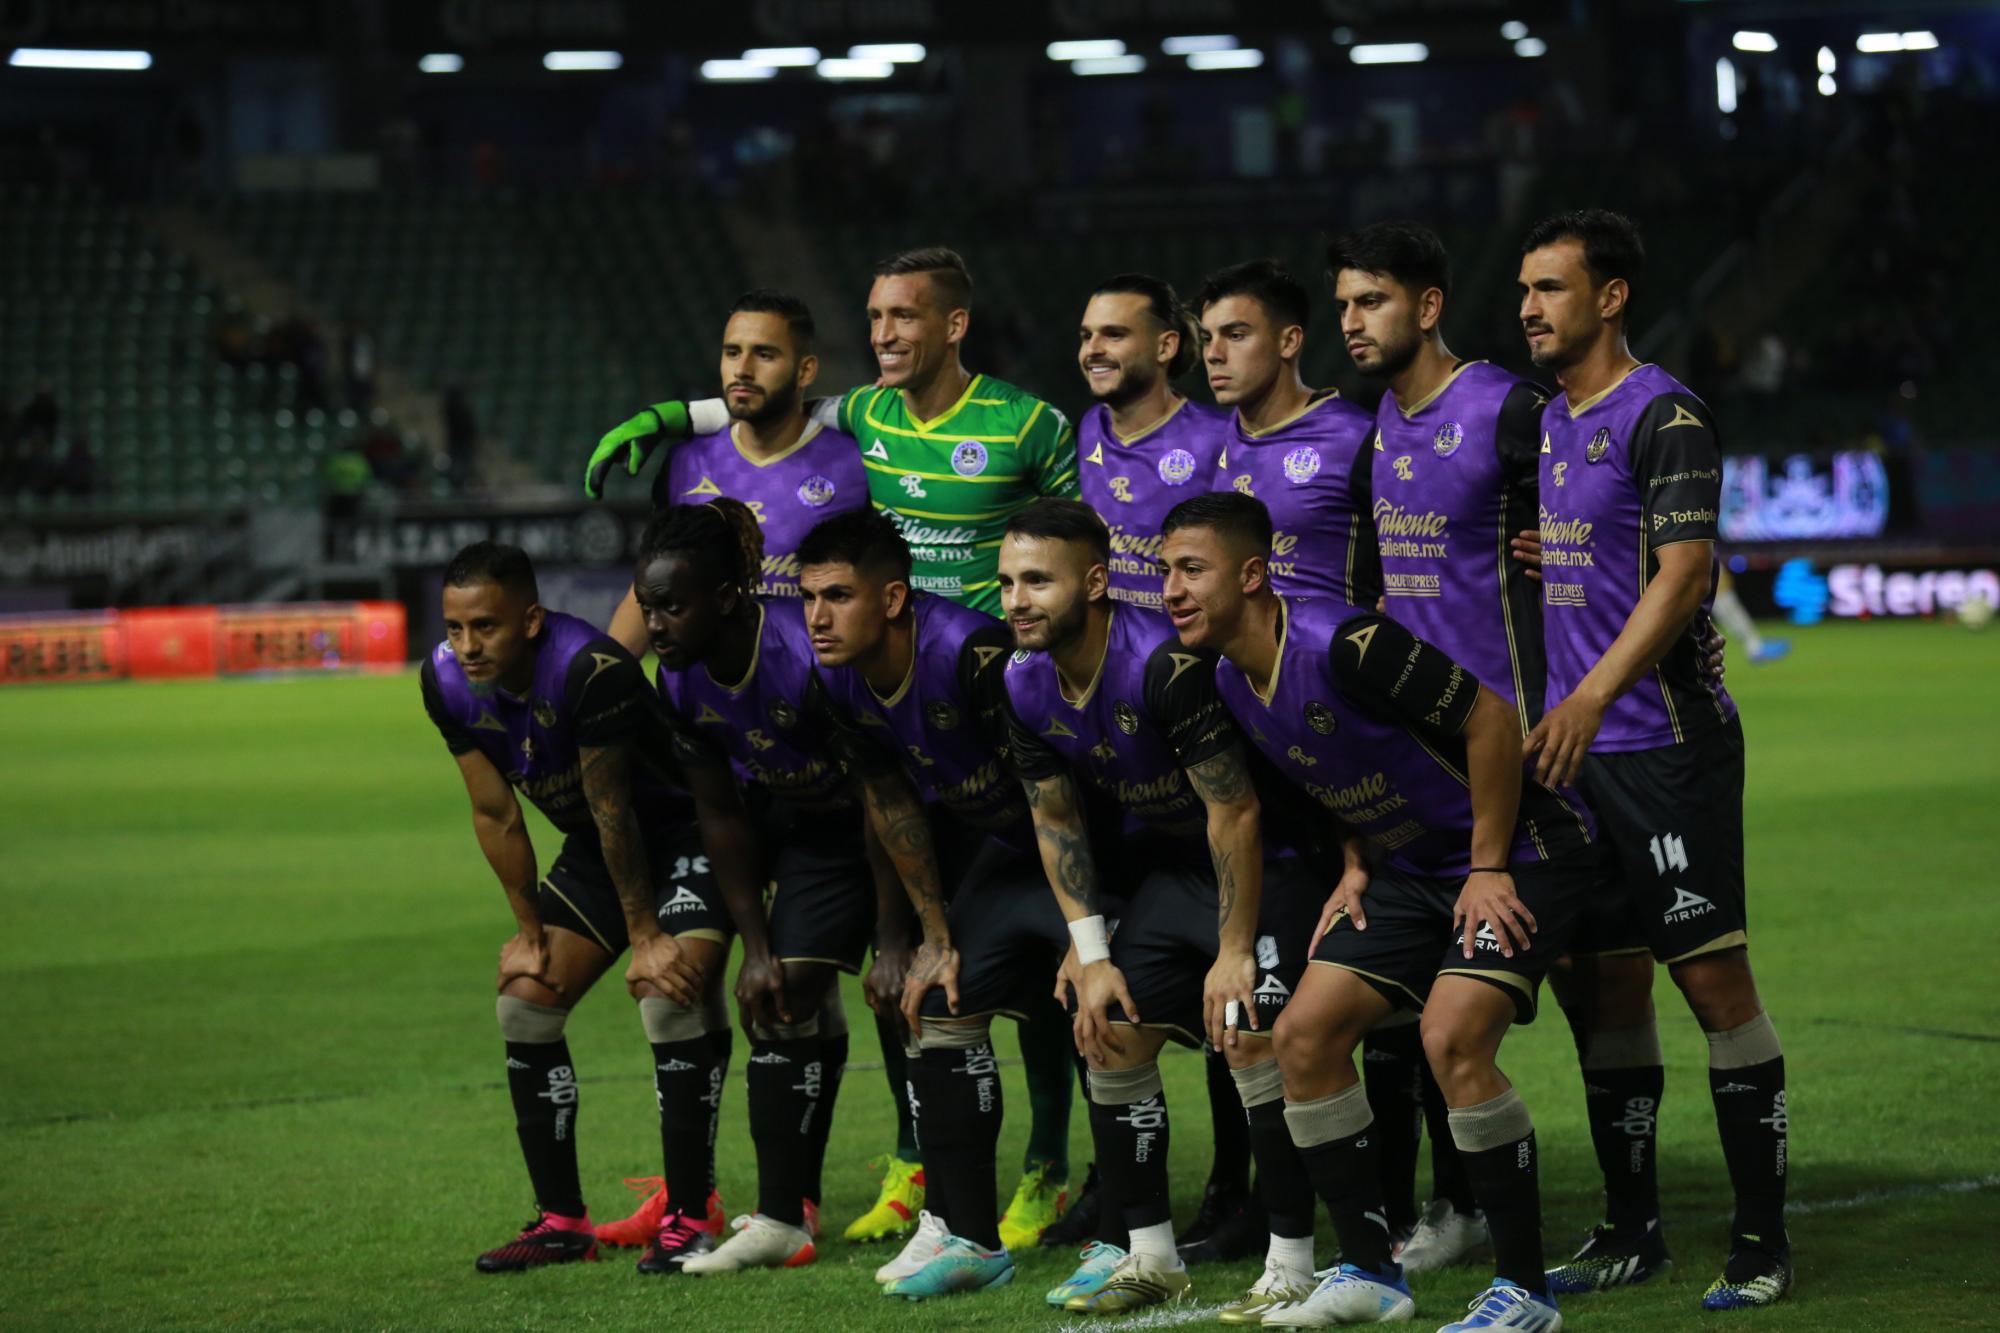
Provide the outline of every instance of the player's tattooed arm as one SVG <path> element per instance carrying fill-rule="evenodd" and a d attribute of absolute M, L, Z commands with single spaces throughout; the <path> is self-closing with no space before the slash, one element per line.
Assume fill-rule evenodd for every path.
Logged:
<path fill-rule="evenodd" d="M 1044 778 L 1024 778 L 1023 784 L 1045 873 L 1066 920 L 1075 921 L 1102 914 L 1098 877 L 1090 848 L 1087 827 L 1072 779 L 1065 772 Z"/>
<path fill-rule="evenodd" d="M 1256 968 L 1254 949 L 1262 886 L 1261 806 L 1241 746 L 1233 745 L 1187 768 L 1189 779 L 1206 806 L 1208 844 L 1218 888 L 1218 952 L 1204 983 L 1203 1006 L 1208 1038 L 1217 1048 L 1236 1045 L 1238 1038 L 1230 1019 L 1232 1006 L 1239 1025 L 1245 1017 L 1256 1028 L 1255 1002 Z"/>
<path fill-rule="evenodd" d="M 651 871 L 639 821 L 630 799 L 633 762 L 629 744 L 580 747 L 581 782 L 599 834 L 601 855 L 613 881 L 626 922 L 631 948 L 631 962 L 627 972 L 628 989 L 641 996 L 649 985 L 665 997 L 684 1005 L 699 1004 L 704 980 L 672 938 L 663 933 L 654 914 Z"/>
<path fill-rule="evenodd" d="M 907 779 L 900 772 L 880 771 L 863 779 L 862 791 L 870 825 L 884 852 L 888 855 L 918 917 L 925 941 L 949 941 L 942 882 L 928 812 Z"/>

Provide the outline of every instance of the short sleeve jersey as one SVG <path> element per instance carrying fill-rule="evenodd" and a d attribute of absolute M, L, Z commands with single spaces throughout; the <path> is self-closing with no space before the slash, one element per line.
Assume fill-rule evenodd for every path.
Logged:
<path fill-rule="evenodd" d="M 1078 497 L 1074 431 L 1058 409 L 1011 385 L 985 375 L 974 375 L 960 399 L 933 420 L 913 417 L 900 389 L 863 386 L 849 391 L 840 402 L 839 423 L 859 444 L 873 503 L 897 524 L 913 551 L 913 586 L 997 616 L 1000 608 L 996 558 L 1006 522 L 1038 496 Z"/>
<path fill-rule="evenodd" d="M 1353 483 L 1374 424 L 1368 412 L 1329 390 L 1317 395 L 1297 416 L 1260 432 L 1248 432 L 1237 415 L 1231 421 L 1229 442 L 1220 461 L 1218 489 L 1233 489 L 1260 499 L 1270 512 L 1275 533 L 1269 567 L 1273 588 L 1283 596 L 1320 598 L 1348 606 L 1373 607 L 1381 592 L 1370 530 Z"/>
<path fill-rule="evenodd" d="M 1540 417 L 1549 395 L 1537 386 L 1485 362 L 1468 362 L 1427 399 L 1405 408 L 1386 393 L 1377 411 L 1374 447 L 1366 453 L 1359 487 L 1368 501 L 1381 562 L 1386 611 L 1413 633 L 1448 654 L 1517 709 L 1524 732 L 1540 719 L 1546 675 L 1539 588 L 1511 553 L 1511 538 L 1535 525 Z"/>
<path fill-rule="evenodd" d="M 692 802 L 669 781 L 679 773 L 678 750 L 671 725 L 644 681 L 643 669 L 622 647 L 585 621 L 559 613 L 548 613 L 538 642 L 532 686 L 524 696 L 497 689 L 475 693 L 447 642 L 437 646 L 419 671 L 425 708 L 453 755 L 481 751 L 510 783 L 565 834 L 595 839 L 596 825 L 582 784 L 579 759 L 583 747 L 633 746 L 633 807 L 644 825 L 690 818 Z"/>
<path fill-rule="evenodd" d="M 1621 632 L 1658 567 L 1656 551 L 1673 543 L 1716 540 L 1722 459 L 1712 416 L 1705 404 L 1660 368 L 1644 364 L 1606 391 L 1578 405 L 1559 395 L 1544 411 L 1540 463 L 1540 523 L 1550 706 L 1570 695 Z M 1592 749 L 1611 753 L 1673 745 L 1736 716 L 1736 705 L 1706 664 L 1700 644 L 1710 628 L 1714 573 L 1699 612 L 1656 667 L 1608 708 Z"/>
<path fill-rule="evenodd" d="M 1265 693 L 1259 693 L 1240 669 L 1225 659 L 1217 669 L 1218 690 L 1246 733 L 1285 778 L 1383 851 L 1392 865 L 1408 873 L 1444 878 L 1469 872 L 1473 816 L 1463 732 L 1476 700 L 1479 682 L 1451 658 L 1384 615 L 1310 601 L 1282 600 L 1278 663 Z M 1542 787 L 1525 775 L 1510 862 L 1546 861 L 1584 847 L 1596 836 L 1590 813 L 1573 792 Z"/>
<path fill-rule="evenodd" d="M 1108 406 L 1096 404 L 1085 413 L 1077 431 L 1081 497 L 1107 522 L 1111 536 L 1110 595 L 1114 599 L 1157 610 L 1163 607 L 1162 523 L 1167 512 L 1181 501 L 1210 488 L 1229 433 L 1229 415 L 1222 409 L 1184 399 L 1165 418 L 1125 440 L 1116 436 Z"/>
<path fill-rule="evenodd" d="M 765 550 L 759 588 L 760 594 L 797 597 L 799 568 L 795 552 L 804 535 L 824 517 L 868 504 L 868 481 L 853 437 L 810 421 L 795 445 L 775 457 L 758 461 L 740 447 L 735 437 L 736 427 L 693 438 L 675 448 L 654 481 L 654 504 L 701 503 L 722 495 L 743 501 L 758 518 Z"/>

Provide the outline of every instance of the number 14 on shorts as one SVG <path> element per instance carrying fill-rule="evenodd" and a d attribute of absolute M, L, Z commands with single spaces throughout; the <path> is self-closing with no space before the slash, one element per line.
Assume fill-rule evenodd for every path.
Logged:
<path fill-rule="evenodd" d="M 1658 873 L 1664 875 L 1672 871 L 1686 872 L 1689 867 L 1683 841 L 1680 836 L 1670 833 L 1653 837 L 1650 842 L 1650 849 Z"/>

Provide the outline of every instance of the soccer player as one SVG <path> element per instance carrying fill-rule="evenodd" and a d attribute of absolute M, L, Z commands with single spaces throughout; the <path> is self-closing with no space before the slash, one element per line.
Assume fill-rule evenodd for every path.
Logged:
<path fill-rule="evenodd" d="M 713 1142 L 730 1041 L 719 995 L 732 919 L 752 958 L 766 951 L 752 833 L 725 769 L 685 763 L 636 660 L 587 622 L 542 608 L 531 563 L 520 549 L 482 541 L 459 552 L 444 571 L 443 608 L 447 636 L 420 671 L 425 708 L 458 764 L 471 801 L 477 838 L 510 903 L 519 929 L 500 951 L 497 1010 L 520 1143 L 540 1212 L 514 1241 L 479 1256 L 479 1271 L 501 1272 L 595 1257 L 596 1241 L 579 1185 L 575 1143 L 580 1090 L 563 1033 L 570 1010 L 629 945 L 633 957 L 624 975 L 653 1051 L 667 1189 L 674 1205 L 676 1247 L 704 1229 L 713 1183 Z M 536 857 L 515 794 L 516 787 L 566 836 L 561 852 L 537 886 Z M 643 1273 L 671 1272 L 674 1255 L 655 1244 L 638 1262 Z M 694 793 L 695 808 L 668 783 L 670 775 Z"/>
<path fill-rule="evenodd" d="M 1161 613 L 1110 599 L 1111 535 L 1102 519 L 1081 502 L 1046 498 L 1011 519 L 998 566 L 1008 621 L 1019 647 L 1006 668 L 1014 765 L 1025 784 L 1043 865 L 1074 940 L 1070 962 L 1079 1049 L 1088 1057 L 1091 1126 L 1101 1168 L 1130 1238 L 1129 1253 L 1100 1244 L 1047 1300 L 1077 1313 L 1124 1313 L 1188 1296 L 1190 1281 L 1175 1248 L 1168 1196 L 1169 1118 L 1156 1057 L 1168 1038 L 1222 1050 L 1250 1111 L 1272 1227 L 1266 1275 L 1226 1318 L 1233 1323 L 1311 1289 L 1313 1198 L 1284 1126 L 1281 1087 L 1267 1036 L 1298 981 L 1319 903 L 1313 876 L 1280 826 L 1264 821 L 1240 736 L 1215 692 L 1213 659 L 1184 650 Z M 1105 886 L 1112 874 L 1128 889 L 1124 911 L 1107 905 Z M 1100 870 L 1092 839 L 1119 856 Z M 1106 912 L 1120 921 L 1107 943 Z"/>
<path fill-rule="evenodd" d="M 1545 674 L 1539 588 L 1507 550 L 1512 535 L 1535 524 L 1540 414 L 1549 396 L 1536 385 L 1489 363 L 1460 360 L 1444 342 L 1443 321 L 1450 288 L 1449 255 L 1434 231 L 1414 224 L 1384 222 L 1336 237 L 1327 248 L 1327 269 L 1344 344 L 1358 372 L 1386 384 L 1375 418 L 1373 447 L 1363 453 L 1351 484 L 1372 517 L 1383 575 L 1384 610 L 1412 633 L 1460 662 L 1514 709 L 1523 736 L 1541 715 Z M 1407 1274 L 1465 1263 L 1489 1247 L 1484 1221 L 1450 1139 L 1444 1102 L 1418 1051 L 1415 1062 L 1431 1133 L 1434 1196 L 1395 1253 Z M 1391 1160 L 1384 1142 L 1384 1170 L 1393 1227 L 1414 1203 L 1403 1188 L 1415 1159 Z M 1378 1122 L 1401 1109 L 1384 1103 L 1371 1076 L 1369 1090 Z"/>
<path fill-rule="evenodd" d="M 1363 895 L 1344 882 L 1326 904 L 1313 962 L 1274 1031 L 1291 1134 L 1339 1235 L 1343 1261 L 1305 1302 L 1264 1314 L 1266 1327 L 1407 1320 L 1414 1304 L 1392 1252 L 1368 1107 L 1351 1059 L 1364 1033 L 1397 1007 L 1419 1010 L 1425 1051 L 1450 1107 L 1450 1127 L 1493 1233 L 1497 1277 L 1447 1333 L 1492 1328 L 1559 1330 L 1561 1321 L 1544 1280 L 1535 1135 L 1527 1107 L 1493 1062 L 1509 1025 L 1533 1020 L 1538 984 L 1570 929 L 1597 874 L 1592 824 L 1580 800 L 1523 778 L 1523 742 L 1515 710 L 1456 662 L 1382 613 L 1275 594 L 1266 572 L 1272 523 L 1253 497 L 1221 492 L 1182 503 L 1166 520 L 1166 606 L 1184 646 L 1218 650 L 1217 690 L 1243 730 L 1285 778 L 1378 848 L 1382 859 Z"/>
<path fill-rule="evenodd" d="M 1229 412 L 1179 395 L 1172 383 L 1194 367 L 1201 353 L 1200 327 L 1170 284 L 1149 274 L 1125 273 L 1104 280 L 1090 296 L 1080 324 L 1077 360 L 1095 403 L 1082 417 L 1077 432 L 1081 496 L 1110 526 L 1109 597 L 1158 610 L 1163 570 L 1158 561 L 1160 519 L 1180 497 L 1208 489 L 1229 438 Z M 1214 1154 L 1199 1214 L 1180 1241 L 1185 1260 L 1237 1259 L 1255 1251 L 1266 1232 L 1249 1187 L 1251 1144 L 1245 1114 L 1223 1053 L 1211 1048 L 1206 1059 Z M 1042 1235 L 1044 1244 L 1082 1245 L 1098 1232 L 1095 1175 L 1065 1218 Z M 1120 1231 L 1114 1222 L 1105 1230 L 1109 1239 Z"/>
<path fill-rule="evenodd" d="M 1021 787 L 1008 765 L 1003 673 L 1012 638 L 1000 622 L 943 598 L 912 592 L 909 547 L 891 519 L 872 511 L 855 511 L 826 520 L 809 533 L 799 552 L 806 621 L 829 711 L 842 722 L 848 765 L 860 776 L 871 823 L 909 893 L 923 932 L 904 984 L 903 1010 L 919 1050 L 909 1073 L 931 1204 L 903 1252 L 877 1272 L 886 1294 L 916 1299 L 1002 1285 L 1014 1277 L 1010 1246 L 996 1226 L 995 1157 L 1002 1115 L 1001 1091 L 989 1028 L 994 1015 L 1065 1021 L 1049 993 L 1069 937 L 1032 854 L 1034 837 Z"/>
<path fill-rule="evenodd" d="M 973 281 L 962 257 L 946 247 L 928 247 L 899 254 L 877 265 L 866 306 L 879 380 L 811 404 L 812 419 L 858 439 L 874 505 L 894 521 L 913 549 L 913 586 L 998 616 L 996 554 L 1006 519 L 1038 495 L 1077 495 L 1074 433 L 1060 411 L 1016 387 L 964 368 L 959 351 L 971 321 Z M 1022 1051 L 1034 1114 L 1024 1171 L 1002 1226 L 1011 1246 L 1030 1244 L 1057 1218 L 1067 1197 L 1067 1152 L 1073 1053 L 1067 1024 L 1028 1023 L 1021 1027 Z M 658 446 L 722 428 L 725 405 L 719 400 L 656 403 L 603 436 L 586 470 L 585 492 L 595 498 L 609 469 L 622 458 L 632 476 Z M 855 1226 L 882 1217 L 897 1179 L 894 1169 L 884 1184 L 884 1200 Z"/>
<path fill-rule="evenodd" d="M 719 499 L 707 504 L 669 506 L 655 514 L 641 539 L 634 582 L 653 648 L 660 658 L 659 691 L 710 763 L 728 763 L 755 801 L 775 887 L 769 913 L 769 954 L 745 957 L 737 993 L 751 996 L 748 1096 L 760 1184 L 758 1208 L 712 1254 L 702 1237 L 662 1231 L 660 1250 L 676 1242 L 683 1272 L 702 1274 L 810 1264 L 816 1257 L 811 1227 L 826 1141 L 849 1045 L 836 972 L 857 972 L 872 935 L 877 946 L 877 980 L 897 991 L 907 954 L 906 906 L 893 875 L 879 882 L 894 895 L 881 915 L 863 841 L 860 807 L 833 750 L 826 723 L 809 705 L 816 664 L 794 600 L 752 595 L 763 556 L 758 519 L 741 502 Z"/>
<path fill-rule="evenodd" d="M 1592 921 L 1576 952 L 1594 956 L 1591 1045 L 1651 1031 L 1651 958 L 1665 964 L 1707 1038 L 1712 1099 L 1735 1200 L 1730 1256 L 1702 1301 L 1710 1309 L 1770 1305 L 1787 1293 L 1793 1276 L 1784 1218 L 1788 1121 L 1783 1050 L 1758 994 L 1748 955 L 1742 812 L 1744 741 L 1738 712 L 1704 650 L 1713 585 L 1722 456 L 1707 406 L 1663 370 L 1634 360 L 1625 338 L 1630 305 L 1645 257 L 1638 229 L 1620 214 L 1587 210 L 1551 216 L 1528 232 L 1520 271 L 1521 321 L 1534 363 L 1555 373 L 1563 391 L 1545 410 L 1540 458 L 1540 532 L 1551 706 L 1526 741 L 1543 780 L 1578 781 L 1601 819 L 1624 880 L 1616 914 Z M 1651 1174 L 1611 1202 L 1612 1216 L 1555 1277 L 1567 1289 L 1590 1290 L 1644 1279 L 1668 1262 Z M 1657 1080 L 1657 1037 L 1625 1060 Z"/>

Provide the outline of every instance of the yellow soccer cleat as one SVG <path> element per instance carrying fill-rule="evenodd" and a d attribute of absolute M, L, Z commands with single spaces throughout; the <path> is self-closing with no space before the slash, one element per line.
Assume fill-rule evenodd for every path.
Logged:
<path fill-rule="evenodd" d="M 926 1193 L 922 1164 L 905 1162 L 893 1156 L 878 1158 L 871 1165 L 886 1162 L 880 1193 L 874 1205 L 845 1229 L 843 1238 L 850 1242 L 867 1243 L 903 1237 L 914 1228 L 919 1214 L 924 1208 Z"/>
<path fill-rule="evenodd" d="M 1052 1179 L 1052 1165 L 1044 1163 L 1024 1173 L 1013 1198 L 999 1222 L 999 1236 L 1003 1246 L 1011 1252 L 1034 1248 L 1042 1233 L 1062 1216 L 1067 1200 L 1067 1182 Z"/>
<path fill-rule="evenodd" d="M 1068 1312 L 1095 1315 L 1121 1315 L 1186 1299 L 1192 1294 L 1192 1284 L 1185 1267 L 1177 1264 L 1173 1269 L 1148 1268 L 1146 1258 L 1129 1253 L 1112 1271 L 1109 1281 L 1095 1293 L 1068 1298 L 1063 1308 Z"/>

